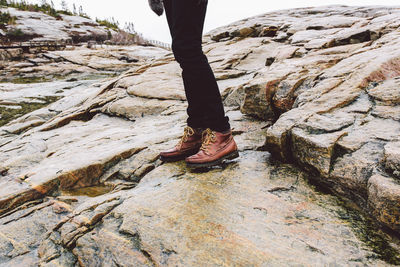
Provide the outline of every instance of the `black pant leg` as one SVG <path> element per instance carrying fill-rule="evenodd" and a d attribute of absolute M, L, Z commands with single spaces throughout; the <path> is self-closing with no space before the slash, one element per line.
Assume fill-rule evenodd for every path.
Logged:
<path fill-rule="evenodd" d="M 221 132 L 230 128 L 229 121 L 225 114 L 218 86 L 211 68 L 205 55 L 202 50 L 202 35 L 207 6 L 207 2 L 200 4 L 198 0 L 164 0 L 164 5 L 168 23 L 172 38 L 172 48 L 175 58 L 182 68 L 182 75 L 188 106 L 187 110 L 189 117 L 187 122 L 190 127 L 197 128 L 209 128 Z"/>

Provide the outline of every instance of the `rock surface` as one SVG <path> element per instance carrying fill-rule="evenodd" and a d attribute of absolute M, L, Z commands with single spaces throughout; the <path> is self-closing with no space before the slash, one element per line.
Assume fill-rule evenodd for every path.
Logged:
<path fill-rule="evenodd" d="M 71 40 L 75 42 L 82 42 L 90 40 L 108 40 L 108 33 L 110 30 L 103 26 L 101 26 L 96 22 L 90 19 L 79 16 L 60 15 L 60 19 L 51 16 L 40 12 L 34 12 L 24 11 L 8 7 L 10 8 L 0 8 L 0 12 L 8 12 L 12 17 L 16 17 L 15 25 L 8 25 L 4 31 L 21 30 L 27 38 L 32 41 L 47 40 Z"/>
<path fill-rule="evenodd" d="M 0 122 L 1 126 L 16 118 L 49 104 L 69 94 L 84 95 L 86 91 L 91 91 L 93 87 L 100 86 L 95 83 L 102 79 L 118 75 L 122 72 L 143 66 L 155 59 L 166 55 L 171 52 L 160 48 L 137 46 L 98 46 L 90 49 L 83 47 L 71 47 L 67 50 L 59 51 L 45 51 L 35 54 L 22 53 L 21 59 L 9 61 L 0 71 L 0 109 L 1 113 Z M 79 103 L 81 97 L 77 97 L 71 101 L 75 104 Z M 32 122 L 46 121 L 47 117 L 43 120 L 35 118 Z"/>
<path fill-rule="evenodd" d="M 397 198 L 399 189 L 397 143 L 400 139 L 400 88 L 400 35 L 398 29 L 400 25 L 400 8 L 335 6 L 279 11 L 247 19 L 213 31 L 206 36 L 211 46 L 225 44 L 224 49 L 228 46 L 243 47 L 239 52 L 234 49 L 230 50 L 237 60 L 233 65 L 224 65 L 220 67 L 230 70 L 240 70 L 243 63 L 247 71 L 253 70 L 253 79 L 233 89 L 240 98 L 239 102 L 243 113 L 275 122 L 267 130 L 264 148 L 282 160 L 296 163 L 315 174 L 317 180 L 336 192 L 353 200 L 367 211 L 375 213 L 379 222 L 400 233 L 400 201 L 392 201 L 393 206 L 383 211 L 386 202 Z M 373 175 L 384 176 L 389 182 L 392 195 L 380 194 L 381 190 L 373 191 L 368 182 Z M 380 220 L 382 212 L 391 220 Z M 271 38 L 264 37 L 266 29 Z M 259 66 L 250 70 L 249 64 Z M 228 53 L 226 61 L 232 62 Z M 252 49 L 251 43 L 257 44 Z"/>
<path fill-rule="evenodd" d="M 399 157 L 398 79 L 400 69 L 398 65 L 400 9 L 383 7 L 354 7 L 333 6 L 279 11 L 244 20 L 210 32 L 204 37 L 204 50 L 215 72 L 241 155 L 239 159 L 208 170 L 189 170 L 183 162 L 163 164 L 157 159 L 159 151 L 173 146 L 182 132 L 186 117 L 186 106 L 179 66 L 169 54 L 130 64 L 132 68 L 118 77 L 95 84 L 77 81 L 53 103 L 9 122 L 0 128 L 0 262 L 5 266 L 298 266 L 386 266 L 400 264 L 400 243 L 394 232 L 399 232 L 400 210 Z M 101 53 L 86 54 L 81 50 L 79 56 L 59 52 L 51 54 L 86 67 L 120 68 L 120 62 L 102 63 L 96 60 Z M 28 97 L 25 84 L 14 91 L 1 93 L 11 102 Z M 370 214 L 346 205 L 335 196 L 320 192 L 325 188 L 346 197 Z M 28 91 L 33 95 L 53 95 L 56 88 L 63 89 L 63 82 L 56 82 L 44 92 Z M 377 221 L 393 231 L 391 236 L 376 226 Z"/>
<path fill-rule="evenodd" d="M 28 53 L 21 53 L 16 59 L 5 62 L 3 68 L 0 68 L 1 82 L 8 82 L 25 83 L 43 81 L 50 81 L 56 79 L 89 79 L 95 77 L 102 76 L 107 77 L 113 75 L 119 74 L 124 71 L 131 69 L 135 66 L 139 67 L 144 65 L 147 60 L 152 60 L 169 54 L 170 52 L 161 48 L 137 46 L 119 46 L 105 45 L 88 48 L 85 45 L 81 46 L 68 46 L 66 50 L 58 51 L 38 51 L 32 54 Z"/>

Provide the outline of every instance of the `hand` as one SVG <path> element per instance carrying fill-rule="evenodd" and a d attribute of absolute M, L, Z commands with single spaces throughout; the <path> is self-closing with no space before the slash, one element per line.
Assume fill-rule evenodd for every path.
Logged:
<path fill-rule="evenodd" d="M 150 6 L 153 11 L 159 16 L 161 16 L 163 14 L 164 8 L 162 0 L 148 0 Z"/>

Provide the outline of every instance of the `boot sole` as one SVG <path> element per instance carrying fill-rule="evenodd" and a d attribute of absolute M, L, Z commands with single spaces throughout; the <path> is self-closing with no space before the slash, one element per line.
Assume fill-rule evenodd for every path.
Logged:
<path fill-rule="evenodd" d="M 188 163 L 187 161 L 187 167 L 194 168 L 201 168 L 210 167 L 221 164 L 224 160 L 232 160 L 239 157 L 239 152 L 237 151 L 235 151 L 222 157 L 221 158 L 211 162 L 201 163 Z"/>
<path fill-rule="evenodd" d="M 171 157 L 165 157 L 160 155 L 159 157 L 162 162 L 174 162 L 184 160 L 184 159 L 197 153 L 198 151 L 198 149 L 194 150 L 193 150 L 188 153 L 177 156 Z"/>
<path fill-rule="evenodd" d="M 187 155 L 182 155 L 184 156 L 170 157 L 165 157 L 161 156 L 159 157 L 162 162 L 175 162 L 183 160 L 187 157 L 191 155 L 185 156 Z"/>

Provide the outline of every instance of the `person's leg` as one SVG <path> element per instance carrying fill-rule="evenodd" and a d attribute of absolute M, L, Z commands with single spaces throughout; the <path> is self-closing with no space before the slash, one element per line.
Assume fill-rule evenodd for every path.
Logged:
<path fill-rule="evenodd" d="M 172 38 L 172 47 L 175 58 L 181 66 L 184 85 L 188 103 L 188 126 L 191 133 L 196 132 L 190 127 L 197 128 L 208 128 L 202 132 L 200 148 L 199 146 L 197 153 L 186 158 L 187 165 L 191 167 L 208 167 L 216 165 L 227 159 L 232 159 L 239 156 L 238 149 L 230 130 L 229 119 L 225 115 L 220 93 L 214 75 L 206 57 L 203 53 L 201 45 L 202 43 L 202 34 L 207 5 L 207 2 L 199 4 L 199 0 L 164 0 L 164 5 L 169 26 Z M 172 150 L 174 154 L 182 154 L 181 145 Z M 171 153 L 161 153 L 161 158 L 165 160 L 170 158 Z M 181 140 L 187 140 L 184 135 Z M 195 142 L 199 141 L 198 134 Z M 192 138 L 196 135 L 192 134 Z"/>
<path fill-rule="evenodd" d="M 223 132 L 230 129 L 229 120 L 225 114 L 218 86 L 211 68 L 205 55 L 202 50 L 202 37 L 204 21 L 207 7 L 207 2 L 199 4 L 197 0 L 164 0 L 165 11 L 172 38 L 172 48 L 175 58 L 182 68 L 182 75 L 188 106 L 187 112 L 189 117 L 187 121 L 188 126 L 195 128 L 209 128 L 218 132 Z"/>

